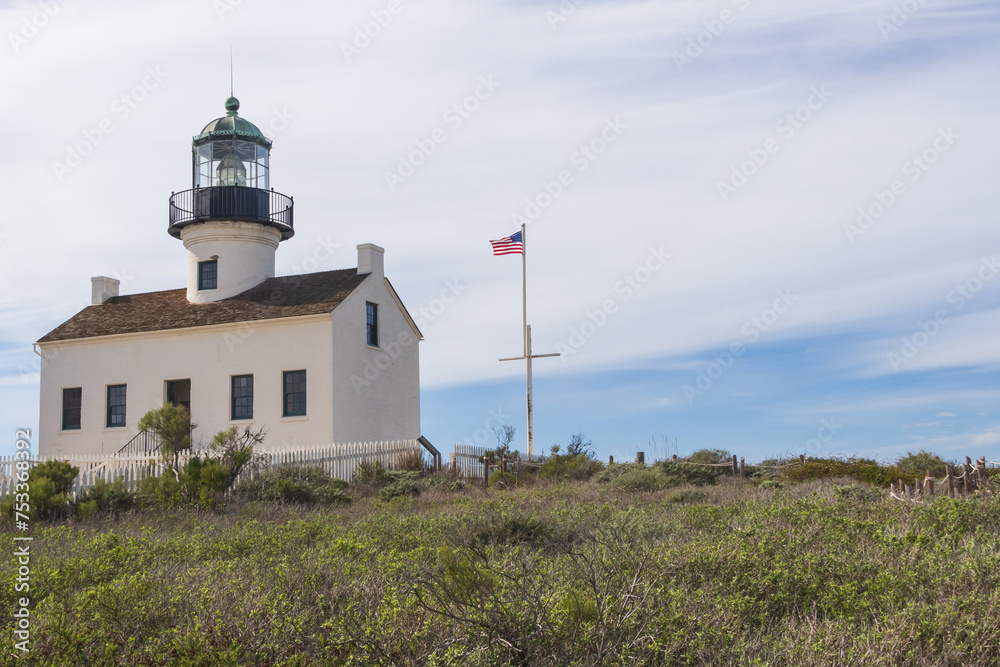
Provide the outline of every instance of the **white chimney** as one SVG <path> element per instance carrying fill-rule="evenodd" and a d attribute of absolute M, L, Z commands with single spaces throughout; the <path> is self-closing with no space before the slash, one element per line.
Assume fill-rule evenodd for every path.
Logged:
<path fill-rule="evenodd" d="M 376 278 L 380 279 L 384 277 L 384 248 L 370 243 L 358 245 L 358 275 L 372 273 Z"/>
<path fill-rule="evenodd" d="M 120 281 L 109 277 L 101 276 L 91 278 L 92 286 L 92 305 L 100 305 L 106 302 L 110 298 L 119 296 L 119 291 Z"/>

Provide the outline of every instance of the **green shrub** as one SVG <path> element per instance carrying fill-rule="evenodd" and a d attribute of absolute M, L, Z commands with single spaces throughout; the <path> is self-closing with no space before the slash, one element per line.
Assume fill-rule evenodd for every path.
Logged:
<path fill-rule="evenodd" d="M 491 474 L 488 481 L 489 488 L 497 488 L 504 489 L 515 488 L 517 481 L 516 474 L 505 472 L 499 469 L 495 469 Z"/>
<path fill-rule="evenodd" d="M 110 483 L 102 479 L 97 480 L 87 491 L 78 502 L 77 512 L 79 516 L 87 516 L 98 513 L 110 513 L 114 515 L 130 510 L 135 505 L 135 495 L 127 489 L 122 478 L 118 478 Z"/>
<path fill-rule="evenodd" d="M 326 504 L 349 503 L 351 499 L 343 493 L 348 483 L 331 477 L 319 466 L 282 466 L 263 471 L 254 478 L 241 483 L 234 492 L 236 498 L 243 501 L 277 501 L 300 504 L 317 503 Z"/>
<path fill-rule="evenodd" d="M 378 461 L 366 461 L 359 464 L 353 475 L 353 481 L 360 484 L 367 484 L 377 486 L 383 486 L 389 483 L 389 477 L 388 472 L 384 466 Z"/>
<path fill-rule="evenodd" d="M 598 483 L 609 483 L 630 470 L 636 470 L 645 469 L 646 465 L 631 462 L 627 463 L 610 463 L 601 470 L 594 478 Z"/>
<path fill-rule="evenodd" d="M 549 457 L 539 468 L 539 475 L 544 479 L 581 481 L 590 479 L 600 472 L 604 467 L 602 463 L 582 454 L 572 455 L 560 455 L 556 454 Z"/>
<path fill-rule="evenodd" d="M 650 492 L 659 490 L 665 487 L 666 481 L 664 477 L 651 468 L 640 467 L 636 469 L 630 470 L 620 475 L 611 482 L 612 487 L 619 490 L 629 492 Z"/>
<path fill-rule="evenodd" d="M 79 471 L 78 468 L 62 461 L 48 461 L 32 467 L 28 474 L 29 498 L 27 515 L 32 519 L 38 520 L 62 518 L 71 515 L 73 508 L 69 496 L 69 491 Z M 16 497 L 12 495 L 0 503 L 0 515 L 10 518 L 15 517 Z"/>
<path fill-rule="evenodd" d="M 695 504 L 704 502 L 709 499 L 709 495 L 706 491 L 690 488 L 684 488 L 672 491 L 666 495 L 665 499 L 667 503 L 678 504 Z"/>
<path fill-rule="evenodd" d="M 460 491 L 469 488 L 468 483 L 461 479 L 452 479 L 448 477 L 438 476 L 427 479 L 427 486 L 430 488 L 449 492 Z"/>
<path fill-rule="evenodd" d="M 383 487 L 379 492 L 380 499 L 387 501 L 397 497 L 408 496 L 417 496 L 421 491 L 421 486 L 416 480 L 408 478 L 402 478 L 394 481 Z"/>
<path fill-rule="evenodd" d="M 808 458 L 803 465 L 787 467 L 782 473 L 786 481 L 797 483 L 811 480 L 841 477 L 849 477 L 857 481 L 878 486 L 887 486 L 900 477 L 898 470 L 893 466 L 885 467 L 873 460 L 853 457 L 848 459 L 832 458 L 826 459 Z"/>
<path fill-rule="evenodd" d="M 895 465 L 899 479 L 909 480 L 918 477 L 922 479 L 926 476 L 928 469 L 935 478 L 943 478 L 946 474 L 946 462 L 937 455 L 924 451 L 914 453 L 909 452 L 904 456 L 899 458 Z"/>
<path fill-rule="evenodd" d="M 664 460 L 656 463 L 653 467 L 663 478 L 664 487 L 673 487 L 685 485 L 702 486 L 714 485 L 718 477 L 717 468 L 711 468 L 700 465 L 694 465 L 678 461 Z"/>

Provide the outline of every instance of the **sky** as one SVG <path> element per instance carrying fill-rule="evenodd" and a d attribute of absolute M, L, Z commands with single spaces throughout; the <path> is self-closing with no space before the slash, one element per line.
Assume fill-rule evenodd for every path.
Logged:
<path fill-rule="evenodd" d="M 168 196 L 190 187 L 190 138 L 220 114 L 230 91 L 229 47 L 240 114 L 272 136 L 271 186 L 296 198 L 296 235 L 277 251 L 278 275 L 356 266 L 356 244 L 373 242 L 386 248 L 386 273 L 421 327 L 422 429 L 443 452 L 456 443 L 494 445 L 493 424 L 514 424 L 517 448 L 525 447 L 524 364 L 497 360 L 521 353 L 521 265 L 517 256 L 492 257 L 489 243 L 527 225 L 528 320 L 535 354 L 561 353 L 534 363 L 535 452 L 584 433 L 602 459 L 724 448 L 752 461 L 775 456 L 863 456 L 889 461 L 911 450 L 1000 461 L 1000 238 L 998 234 L 1000 5 L 986 1 L 890 0 L 547 0 L 369 0 L 346 3 L 183 0 L 167 3 L 72 0 L 0 1 L 0 118 L 5 134 L 0 160 L 3 206 L 0 225 L 0 455 L 13 452 L 16 427 L 37 429 L 39 364 L 31 344 L 90 302 L 90 276 L 117 276 L 125 294 L 183 287 L 186 251 L 166 232 Z"/>

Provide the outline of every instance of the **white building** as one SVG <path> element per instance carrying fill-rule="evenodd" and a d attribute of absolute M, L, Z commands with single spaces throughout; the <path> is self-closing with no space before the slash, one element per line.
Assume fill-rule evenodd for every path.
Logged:
<path fill-rule="evenodd" d="M 232 97 L 226 102 L 227 115 L 209 123 L 193 142 L 193 189 L 171 195 L 169 233 L 182 241 L 188 252 L 186 289 L 119 296 L 117 279 L 92 277 L 93 303 L 37 342 L 42 357 L 39 450 L 42 455 L 111 453 L 138 446 L 137 421 L 148 411 L 169 402 L 188 407 L 195 425 L 194 440 L 204 442 L 231 425 L 267 427 L 266 444 L 295 443 L 304 444 L 415 439 L 420 436 L 418 344 L 422 335 L 383 272 L 383 249 L 373 244 L 358 245 L 358 268 L 275 278 L 275 253 L 280 243 L 293 237 L 293 201 L 269 188 L 269 141 L 253 124 L 238 116 L 239 102 Z"/>

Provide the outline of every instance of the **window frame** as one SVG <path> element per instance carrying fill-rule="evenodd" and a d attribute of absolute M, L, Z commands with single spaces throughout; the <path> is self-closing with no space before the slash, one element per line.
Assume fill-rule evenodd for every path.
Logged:
<path fill-rule="evenodd" d="M 230 406 L 231 408 L 230 421 L 252 421 L 254 418 L 253 414 L 254 410 L 254 378 L 253 374 L 231 375 L 231 395 Z M 237 403 L 238 399 L 245 399 L 249 397 L 249 409 L 248 414 L 237 415 Z M 248 387 L 242 387 L 238 389 L 248 389 L 248 392 L 243 395 L 237 396 L 238 391 L 237 382 L 245 379 L 249 379 Z"/>
<path fill-rule="evenodd" d="M 198 262 L 198 291 L 214 290 L 218 289 L 218 259 L 210 259 L 208 260 Z M 204 270 L 209 266 L 213 266 L 212 286 L 206 286 L 208 281 L 205 279 Z"/>
<path fill-rule="evenodd" d="M 105 428 L 125 428 L 127 424 L 127 384 L 119 384 L 115 385 L 106 385 L 106 413 Z M 121 389 L 120 397 L 121 403 L 112 403 L 112 396 L 114 391 Z M 117 411 L 113 408 L 120 408 L 121 423 L 112 423 L 112 419 Z"/>
<path fill-rule="evenodd" d="M 304 369 L 291 371 L 283 371 L 282 376 L 282 417 L 303 417 L 307 415 L 307 371 Z M 289 391 L 289 381 L 290 377 L 301 373 L 301 391 Z M 296 411 L 290 410 L 290 404 L 289 400 L 290 396 L 296 396 L 301 394 L 301 411 Z M 295 399 L 293 398 L 292 406 L 295 404 Z"/>
<path fill-rule="evenodd" d="M 60 430 L 65 431 L 82 430 L 82 387 L 62 388 L 61 422 Z M 77 397 L 78 406 L 67 406 L 67 402 L 68 392 L 78 392 Z M 74 426 L 67 423 L 66 415 L 68 410 L 76 410 L 76 425 Z"/>
<path fill-rule="evenodd" d="M 366 302 L 366 345 L 377 348 L 379 347 L 379 329 L 378 304 L 371 302 Z"/>

